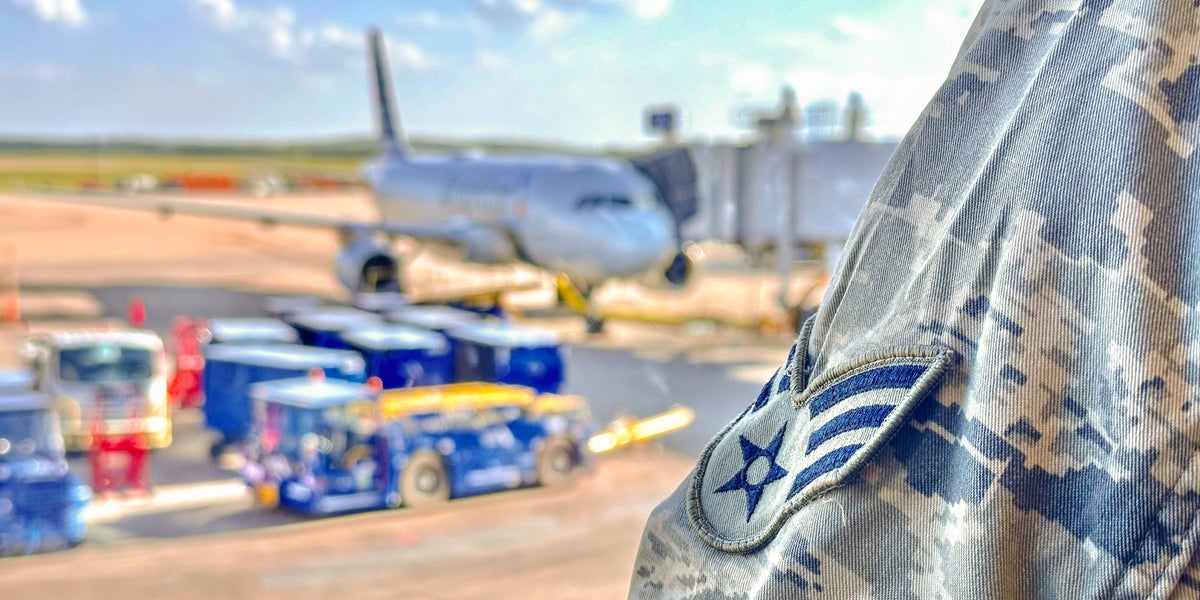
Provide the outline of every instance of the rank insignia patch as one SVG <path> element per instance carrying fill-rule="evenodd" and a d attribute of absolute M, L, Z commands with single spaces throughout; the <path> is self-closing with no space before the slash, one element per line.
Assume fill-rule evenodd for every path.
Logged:
<path fill-rule="evenodd" d="M 806 372 L 805 356 L 798 356 L 768 382 L 758 400 L 711 442 L 699 461 L 688 502 L 688 514 L 696 531 L 711 545 L 724 551 L 745 552 L 758 548 L 775 535 L 787 517 L 824 492 L 846 482 L 887 441 L 914 408 L 931 391 L 949 365 L 951 352 L 947 350 L 917 347 L 879 353 L 830 370 L 809 382 L 802 392 L 793 389 L 789 380 Z"/>

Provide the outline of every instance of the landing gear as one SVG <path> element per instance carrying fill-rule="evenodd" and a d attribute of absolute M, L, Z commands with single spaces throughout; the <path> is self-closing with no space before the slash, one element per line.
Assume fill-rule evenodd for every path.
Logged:
<path fill-rule="evenodd" d="M 585 319 L 585 329 L 588 334 L 603 334 L 605 321 L 601 318 L 586 316 Z"/>
<path fill-rule="evenodd" d="M 585 330 L 590 335 L 598 335 L 604 333 L 605 319 L 595 307 L 591 300 L 592 293 L 595 289 L 590 286 L 584 286 L 579 290 L 579 294 L 583 297 L 585 304 L 584 318 L 585 320 Z"/>
<path fill-rule="evenodd" d="M 585 284 L 576 285 L 567 275 L 560 273 L 556 279 L 556 289 L 559 306 L 564 305 L 584 316 L 586 331 L 590 334 L 599 334 L 604 332 L 604 318 L 594 307 L 590 299 L 594 289 L 591 285 Z"/>

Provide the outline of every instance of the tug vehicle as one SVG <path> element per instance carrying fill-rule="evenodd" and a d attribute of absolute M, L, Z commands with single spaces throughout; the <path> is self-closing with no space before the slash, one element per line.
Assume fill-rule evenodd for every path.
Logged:
<path fill-rule="evenodd" d="M 527 387 L 481 383 L 464 383 L 383 391 L 375 378 L 367 386 L 317 376 L 260 383 L 251 389 L 255 404 L 255 432 L 247 446 L 243 477 L 261 504 L 271 507 L 279 506 L 306 514 L 323 515 L 398 506 L 421 507 L 455 498 L 535 485 L 561 484 L 586 462 L 590 415 L 586 402 L 580 397 L 538 393 Z"/>
<path fill-rule="evenodd" d="M 69 472 L 59 422 L 46 396 L 29 390 L 0 389 L 0 554 L 28 554 L 48 549 L 73 547 L 84 541 L 86 530 L 85 511 L 91 502 L 92 492 L 79 478 Z"/>

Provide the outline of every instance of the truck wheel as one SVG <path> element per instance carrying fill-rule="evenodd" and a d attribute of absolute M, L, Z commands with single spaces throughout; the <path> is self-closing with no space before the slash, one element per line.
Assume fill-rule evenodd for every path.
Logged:
<path fill-rule="evenodd" d="M 414 454 L 409 460 L 401 476 L 400 487 L 401 500 L 406 507 L 419 507 L 441 503 L 449 500 L 449 480 L 444 462 L 437 453 L 427 451 Z"/>
<path fill-rule="evenodd" d="M 537 469 L 538 483 L 543 486 L 549 486 L 559 484 L 568 480 L 573 473 L 575 465 L 574 452 L 576 447 L 566 438 L 552 438 L 547 441 L 540 452 Z"/>

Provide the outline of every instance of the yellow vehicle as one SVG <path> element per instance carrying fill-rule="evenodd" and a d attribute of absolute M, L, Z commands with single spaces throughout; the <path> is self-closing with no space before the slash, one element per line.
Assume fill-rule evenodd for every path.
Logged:
<path fill-rule="evenodd" d="M 150 448 L 165 448 L 172 442 L 172 425 L 167 398 L 167 361 L 161 337 L 150 331 L 126 329 L 93 331 L 64 331 L 38 335 L 26 341 L 25 354 L 33 373 L 33 388 L 49 396 L 60 421 L 67 450 L 86 450 L 91 447 L 93 431 L 113 435 L 145 433 Z"/>

